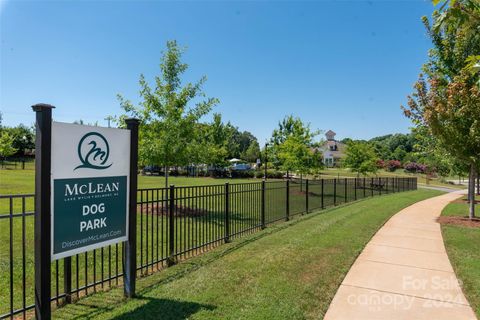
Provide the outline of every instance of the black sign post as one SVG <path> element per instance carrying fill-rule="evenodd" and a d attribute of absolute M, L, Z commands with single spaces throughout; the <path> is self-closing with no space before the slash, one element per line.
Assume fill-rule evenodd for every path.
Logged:
<path fill-rule="evenodd" d="M 36 114 L 35 184 L 35 220 L 34 225 L 35 247 L 35 316 L 37 320 L 51 319 L 51 306 L 50 302 L 51 292 L 51 222 L 50 218 L 51 208 L 51 182 L 50 178 L 51 168 L 51 140 L 52 112 L 53 106 L 46 104 L 37 104 L 31 107 Z"/>
<path fill-rule="evenodd" d="M 138 159 L 138 135 L 139 119 L 126 119 L 127 129 L 131 131 L 130 144 L 130 169 L 129 192 L 129 208 L 128 227 L 129 231 L 128 236 L 128 240 L 125 245 L 125 266 L 124 289 L 124 295 L 130 298 L 135 295 L 136 273 L 137 266 L 136 255 L 136 248 L 137 212 L 137 181 Z"/>

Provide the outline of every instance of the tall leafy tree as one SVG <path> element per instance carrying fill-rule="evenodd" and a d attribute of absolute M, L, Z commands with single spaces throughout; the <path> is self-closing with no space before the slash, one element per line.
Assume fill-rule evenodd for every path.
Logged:
<path fill-rule="evenodd" d="M 247 149 L 242 153 L 241 158 L 251 163 L 256 162 L 256 160 L 260 158 L 260 147 L 258 142 L 255 138 L 255 140 L 251 141 Z"/>
<path fill-rule="evenodd" d="M 356 141 L 352 141 L 347 145 L 346 154 L 343 164 L 345 167 L 349 168 L 358 175 L 366 175 L 369 173 L 373 173 L 377 172 L 378 168 L 376 163 L 378 158 L 374 148 L 371 144 L 364 142 Z"/>
<path fill-rule="evenodd" d="M 214 118 L 211 124 L 206 127 L 206 135 L 204 140 L 206 144 L 205 163 L 212 165 L 216 167 L 222 167 L 227 164 L 228 150 L 229 141 L 231 140 L 231 131 L 228 125 L 223 124 L 220 114 L 214 114 Z"/>
<path fill-rule="evenodd" d="M 275 165 L 286 171 L 298 171 L 301 173 L 305 173 L 312 169 L 315 169 L 322 165 L 315 147 L 319 145 L 313 140 L 321 132 L 310 129 L 310 124 L 306 124 L 299 118 L 294 117 L 291 115 L 285 117 L 279 124 L 277 129 L 273 131 L 270 143 L 271 147 L 269 151 L 269 158 L 273 158 Z"/>
<path fill-rule="evenodd" d="M 415 124 L 426 127 L 430 133 L 436 138 L 437 143 L 453 157 L 466 164 L 470 169 L 469 189 L 470 209 L 470 219 L 475 216 L 475 182 L 476 172 L 479 168 L 480 150 L 480 93 L 478 73 L 472 72 L 472 67 L 477 58 L 480 51 L 480 33 L 478 32 L 480 24 L 480 6 L 477 1 L 463 0 L 444 2 L 440 10 L 433 13 L 432 25 L 425 16 L 423 20 L 433 44 L 428 61 L 424 67 L 425 76 L 421 76 L 414 88 L 414 93 L 408 97 L 408 107 L 404 108 L 405 115 L 412 119 Z"/>
<path fill-rule="evenodd" d="M 160 66 L 160 74 L 156 76 L 153 85 L 149 84 L 143 74 L 139 78 L 141 102 L 135 106 L 131 101 L 124 99 L 120 94 L 118 98 L 121 106 L 127 114 L 120 118 L 120 122 L 127 115 L 139 118 L 141 122 L 139 134 L 139 158 L 143 164 L 160 164 L 165 166 L 165 185 L 168 186 L 168 166 L 183 165 L 188 163 L 189 146 L 195 129 L 195 125 L 201 117 L 209 113 L 214 106 L 220 102 L 215 98 L 207 98 L 202 89 L 206 80 L 205 76 L 196 82 L 183 85 L 181 77 L 188 70 L 188 65 L 182 62 L 182 56 L 186 50 L 179 46 L 176 41 L 167 41 L 166 50 L 162 54 Z"/>

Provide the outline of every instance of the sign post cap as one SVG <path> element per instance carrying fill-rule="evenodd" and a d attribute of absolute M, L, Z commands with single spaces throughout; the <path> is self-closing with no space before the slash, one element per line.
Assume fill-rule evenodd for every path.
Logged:
<path fill-rule="evenodd" d="M 137 118 L 127 118 L 126 120 L 125 118 L 125 123 L 138 123 L 141 121 Z"/>
<path fill-rule="evenodd" d="M 54 106 L 49 104 L 41 103 L 37 103 L 39 104 L 32 105 L 32 107 L 33 111 L 37 112 L 46 110 L 47 109 L 52 109 L 56 107 Z"/>

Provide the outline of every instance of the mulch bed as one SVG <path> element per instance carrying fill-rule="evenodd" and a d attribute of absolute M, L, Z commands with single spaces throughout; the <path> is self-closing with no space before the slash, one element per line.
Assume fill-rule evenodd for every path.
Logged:
<path fill-rule="evenodd" d="M 457 199 L 451 202 L 454 203 L 460 203 L 465 204 L 470 202 L 466 199 Z M 479 204 L 480 202 L 480 200 L 475 200 L 475 204 Z"/>
<path fill-rule="evenodd" d="M 293 190 L 289 192 L 293 195 L 301 195 L 305 196 L 306 195 L 306 191 L 303 191 Z M 318 197 L 322 195 L 313 192 L 309 192 L 309 196 Z"/>
<path fill-rule="evenodd" d="M 147 214 L 168 216 L 168 203 L 150 203 L 148 204 L 143 204 L 142 213 Z M 174 216 L 181 216 L 196 217 L 203 216 L 207 214 L 207 210 L 201 209 L 196 209 L 179 205 L 175 205 Z M 141 204 L 137 205 L 137 209 L 140 213 Z"/>
<path fill-rule="evenodd" d="M 456 225 L 464 227 L 473 228 L 480 228 L 480 220 L 479 218 L 475 218 L 471 220 L 467 217 L 453 216 L 442 216 L 436 219 L 440 224 L 449 225 Z"/>

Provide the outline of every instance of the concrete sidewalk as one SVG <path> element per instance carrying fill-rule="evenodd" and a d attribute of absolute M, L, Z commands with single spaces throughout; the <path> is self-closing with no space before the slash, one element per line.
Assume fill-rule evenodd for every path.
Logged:
<path fill-rule="evenodd" d="M 400 319 L 404 320 L 423 319 L 447 320 L 477 319 L 464 295 L 447 256 L 443 242 L 440 226 L 436 221 L 442 210 L 449 202 L 461 196 L 464 191 L 458 191 L 422 201 L 404 209 L 391 218 L 374 236 L 352 266 L 336 294 L 324 319 L 330 320 L 351 319 Z"/>

